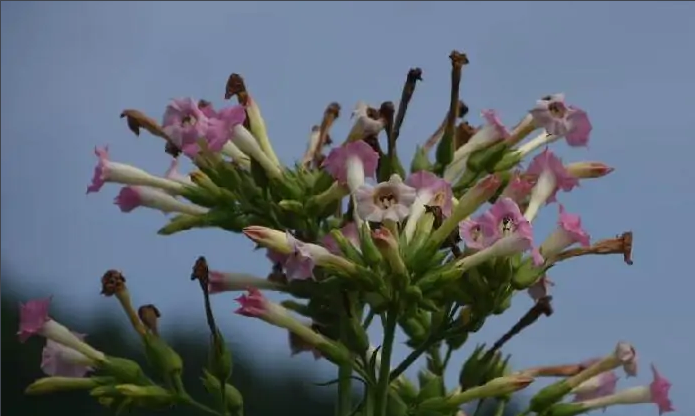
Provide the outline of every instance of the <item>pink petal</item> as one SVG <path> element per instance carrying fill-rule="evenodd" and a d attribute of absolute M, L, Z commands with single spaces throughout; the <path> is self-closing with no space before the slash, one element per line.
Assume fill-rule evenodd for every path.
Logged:
<path fill-rule="evenodd" d="M 118 206 L 122 212 L 127 213 L 142 205 L 142 200 L 138 191 L 136 187 L 130 186 L 122 187 L 119 193 L 114 200 L 114 204 L 118 205 Z"/>
<path fill-rule="evenodd" d="M 49 321 L 48 311 L 51 301 L 51 297 L 48 298 L 32 300 L 20 305 L 19 319 L 20 318 L 18 335 L 20 342 L 24 342 L 30 337 L 38 333 L 42 330 L 45 323 Z"/>
<path fill-rule="evenodd" d="M 365 142 L 360 140 L 360 141 L 351 142 L 340 147 L 334 148 L 324 160 L 322 165 L 326 170 L 332 176 L 342 184 L 347 184 L 347 161 L 352 157 L 356 157 L 360 159 L 363 165 L 365 177 L 374 177 L 375 175 L 379 157 L 377 152 L 372 149 L 372 147 Z"/>
<path fill-rule="evenodd" d="M 652 363 L 651 367 L 653 375 L 653 380 L 650 386 L 652 400 L 658 407 L 660 416 L 664 413 L 674 411 L 669 395 L 669 391 L 671 387 L 671 383 L 659 373 L 654 365 Z"/>

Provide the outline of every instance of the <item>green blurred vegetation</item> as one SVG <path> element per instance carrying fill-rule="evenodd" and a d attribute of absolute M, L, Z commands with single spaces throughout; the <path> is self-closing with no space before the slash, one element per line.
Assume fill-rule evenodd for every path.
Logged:
<path fill-rule="evenodd" d="M 76 416 L 86 415 L 93 416 L 114 414 L 113 410 L 102 407 L 85 392 L 65 392 L 41 396 L 26 396 L 23 392 L 28 385 L 44 375 L 40 369 L 41 351 L 45 342 L 37 336 L 23 344 L 19 343 L 16 337 L 18 326 L 18 302 L 28 300 L 15 298 L 16 292 L 7 288 L 13 273 L 3 265 L 2 269 L 3 283 L 1 308 L 2 330 L 2 364 L 2 413 L 6 416 L 42 416 L 63 412 Z M 283 372 L 263 373 L 251 366 L 250 345 L 247 350 L 236 348 L 234 352 L 234 368 L 232 382 L 244 396 L 245 416 L 260 416 L 286 414 L 296 414 L 306 416 L 331 416 L 334 411 L 334 396 L 332 387 L 317 387 L 308 380 L 305 374 Z M 120 327 L 113 322 L 99 321 L 80 325 L 89 335 L 89 343 L 111 355 L 134 359 L 147 369 L 142 351 L 137 344 L 133 343 L 129 328 Z M 185 360 L 184 381 L 191 395 L 209 402 L 198 378 L 206 360 L 208 348 L 205 337 L 188 338 L 184 330 L 167 339 Z M 196 410 L 188 408 L 175 408 L 159 413 L 169 416 L 189 416 L 198 414 Z M 477 416 L 494 415 L 494 406 L 487 406 Z M 133 410 L 126 414 L 135 415 L 152 415 L 153 411 Z M 52 307 L 52 314 L 60 319 L 60 305 L 56 302 Z M 518 414 L 517 406 L 509 406 L 505 415 Z"/>

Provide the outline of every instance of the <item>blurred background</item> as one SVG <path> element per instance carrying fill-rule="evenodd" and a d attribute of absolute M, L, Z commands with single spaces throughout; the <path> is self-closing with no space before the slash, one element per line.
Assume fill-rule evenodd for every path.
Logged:
<path fill-rule="evenodd" d="M 416 145 L 424 142 L 444 117 L 448 103 L 450 50 L 466 51 L 472 63 L 464 69 L 461 95 L 471 109 L 469 120 L 478 125 L 480 109 L 496 108 L 506 123 L 514 124 L 541 95 L 565 91 L 569 102 L 588 110 L 595 128 L 588 149 L 571 149 L 559 142 L 552 148 L 567 161 L 598 160 L 617 168 L 614 174 L 559 197 L 570 212 L 581 214 L 585 226 L 596 240 L 631 230 L 635 233 L 634 266 L 628 267 L 618 257 L 584 258 L 553 268 L 555 315 L 539 322 L 507 345 L 515 368 L 573 362 L 608 353 L 619 339 L 635 343 L 644 371 L 652 361 L 673 383 L 671 394 L 678 415 L 695 415 L 695 402 L 689 393 L 695 368 L 691 274 L 694 134 L 692 121 L 695 63 L 691 50 L 695 40 L 693 2 L 379 2 L 26 2 L 1 2 L 1 111 L 2 409 L 7 416 L 52 414 L 57 409 L 76 409 L 73 414 L 97 415 L 101 410 L 83 395 L 29 398 L 20 395 L 25 386 L 39 376 L 41 339 L 22 344 L 15 341 L 17 302 L 53 294 L 52 314 L 107 353 L 140 358 L 139 348 L 115 300 L 99 297 L 99 278 L 106 269 L 117 268 L 125 274 L 136 305 L 154 303 L 162 313 L 161 331 L 185 357 L 190 382 L 195 380 L 208 343 L 201 297 L 188 276 L 196 256 L 205 255 L 214 269 L 267 275 L 269 264 L 244 237 L 213 230 L 196 230 L 167 238 L 154 234 L 167 220 L 161 213 L 142 210 L 123 215 L 111 202 L 118 188 L 107 185 L 100 193 L 84 196 L 96 162 L 92 148 L 110 144 L 112 159 L 162 174 L 170 162 L 158 138 L 133 136 L 118 116 L 124 108 L 136 108 L 159 119 L 169 98 L 192 95 L 222 106 L 225 81 L 231 72 L 241 73 L 262 109 L 277 153 L 288 164 L 302 156 L 312 124 L 318 124 L 326 104 L 337 100 L 344 108 L 334 134 L 348 133 L 350 111 L 360 99 L 373 104 L 398 99 L 408 68 L 421 66 L 425 81 L 418 85 L 399 139 L 399 155 L 408 163 Z M 293 411 L 324 416 L 332 411 L 332 388 L 313 386 L 336 376 L 332 366 L 303 355 L 290 358 L 286 333 L 255 320 L 234 315 L 233 293 L 214 297 L 215 311 L 235 354 L 235 383 L 246 396 L 248 416 Z M 454 387 L 460 366 L 477 342 L 494 342 L 532 305 L 522 293 L 504 316 L 496 317 L 453 358 L 447 382 Z M 551 206 L 533 226 L 540 240 L 555 226 L 556 210 Z M 609 416 L 648 416 L 656 411 L 650 405 L 609 409 Z M 635 379 L 620 381 L 622 387 L 650 382 L 648 370 Z M 372 342 L 378 346 L 381 334 L 373 325 Z M 404 345 L 397 346 L 397 359 L 409 353 Z"/>

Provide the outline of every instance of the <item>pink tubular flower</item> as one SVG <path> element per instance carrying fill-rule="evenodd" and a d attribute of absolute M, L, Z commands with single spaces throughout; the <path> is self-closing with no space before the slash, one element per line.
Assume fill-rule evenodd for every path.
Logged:
<path fill-rule="evenodd" d="M 490 209 L 487 215 L 482 215 L 479 221 L 484 238 L 488 248 L 477 253 L 481 255 L 486 252 L 498 256 L 505 256 L 524 251 L 531 250 L 534 264 L 539 265 L 544 261 L 538 250 L 533 245 L 533 237 L 532 228 L 530 222 L 525 219 L 516 203 L 509 198 L 500 197 Z"/>
<path fill-rule="evenodd" d="M 176 212 L 192 215 L 202 215 L 208 212 L 207 208 L 183 202 L 178 200 L 169 194 L 160 190 L 154 188 L 143 186 L 127 186 L 122 188 L 114 200 L 114 204 L 118 205 L 122 212 L 127 213 L 141 206 L 153 209 L 159 210 L 165 213 Z"/>
<path fill-rule="evenodd" d="M 289 255 L 285 254 L 269 249 L 266 252 L 266 257 L 270 260 L 273 265 L 278 264 L 282 264 L 284 267 L 284 264 L 287 260 Z"/>
<path fill-rule="evenodd" d="M 426 206 L 435 206 L 440 207 L 444 216 L 449 217 L 452 211 L 452 201 L 453 195 L 450 183 L 430 172 L 424 170 L 413 173 L 406 179 L 405 184 L 415 189 L 416 193 L 416 197 L 410 208 L 409 219 L 404 230 L 406 241 L 410 241 L 414 234 L 419 220 L 426 210 Z"/>
<path fill-rule="evenodd" d="M 375 176 L 379 155 L 365 142 L 360 140 L 358 141 L 350 142 L 340 147 L 332 149 L 324 161 L 323 166 L 330 175 L 336 180 L 342 184 L 348 186 L 353 193 L 358 187 L 364 184 L 365 177 L 373 178 Z"/>
<path fill-rule="evenodd" d="M 18 334 L 20 342 L 24 342 L 32 336 L 41 332 L 44 326 L 50 320 L 48 313 L 51 297 L 43 299 L 31 300 L 20 306 L 20 328 Z"/>
<path fill-rule="evenodd" d="M 573 401 L 576 402 L 589 400 L 613 394 L 615 391 L 618 379 L 614 371 L 607 371 L 596 376 L 584 382 L 571 391 L 575 394 Z"/>
<path fill-rule="evenodd" d="M 351 222 L 346 225 L 339 230 L 347 240 L 349 242 L 359 251 L 360 249 L 360 242 L 359 231 L 355 222 Z M 322 244 L 327 250 L 333 254 L 337 255 L 341 255 L 343 254 L 335 240 L 330 233 L 324 236 L 322 240 Z"/>
<path fill-rule="evenodd" d="M 425 205 L 436 206 L 441 207 L 443 214 L 448 217 L 451 213 L 452 207 L 452 192 L 451 185 L 445 180 L 430 172 L 422 170 L 412 174 L 405 180 L 405 184 L 416 190 L 417 201 Z"/>
<path fill-rule="evenodd" d="M 359 217 L 366 221 L 375 222 L 382 222 L 386 220 L 395 221 L 400 221 L 404 219 L 408 216 L 410 206 L 412 205 L 416 197 L 416 191 L 411 187 L 404 184 L 402 180 L 398 175 L 394 174 L 387 182 L 382 182 L 375 186 L 363 185 L 356 191 L 357 210 Z"/>
<path fill-rule="evenodd" d="M 95 154 L 98 158 L 98 162 L 95 168 L 91 184 L 87 188 L 87 194 L 99 191 L 105 183 L 110 182 L 132 185 L 152 186 L 173 192 L 177 192 L 184 188 L 182 184 L 163 178 L 154 176 L 141 169 L 123 163 L 113 162 L 109 160 L 108 145 L 103 148 L 95 148 Z"/>
<path fill-rule="evenodd" d="M 527 290 L 528 295 L 535 301 L 537 301 L 549 295 L 551 287 L 555 285 L 553 281 L 548 278 L 547 276 L 543 276 L 535 283 L 530 287 Z"/>
<path fill-rule="evenodd" d="M 559 189 L 568 192 L 579 185 L 579 181 L 568 173 L 563 165 L 561 160 L 546 148 L 543 152 L 535 157 L 527 170 L 527 174 L 537 177 L 537 181 L 532 191 L 528 207 L 525 213 L 525 217 L 530 221 L 534 219 L 540 208 L 544 204 L 550 203 L 556 201 L 555 196 Z"/>
<path fill-rule="evenodd" d="M 267 300 L 260 290 L 253 288 L 248 288 L 248 294 L 245 294 L 236 299 L 240 303 L 240 307 L 234 312 L 247 317 L 264 318 L 271 312 L 272 307 L 272 303 Z"/>
<path fill-rule="evenodd" d="M 91 366 L 94 362 L 79 352 L 48 339 L 46 345 L 43 349 L 42 354 L 41 370 L 48 376 L 69 377 L 83 377 L 88 372 L 92 370 Z M 84 340 L 85 335 L 72 332 L 78 339 Z"/>
<path fill-rule="evenodd" d="M 637 353 L 634 347 L 630 344 L 626 342 L 619 342 L 616 347 L 614 354 L 617 359 L 622 363 L 623 369 L 628 377 L 633 377 L 637 375 L 638 370 L 637 357 Z"/>
<path fill-rule="evenodd" d="M 514 172 L 507 185 L 503 191 L 502 196 L 510 198 L 520 206 L 527 204 L 532 190 L 536 182 L 532 180 L 526 175 L 521 175 L 520 172 Z"/>
<path fill-rule="evenodd" d="M 216 115 L 210 119 L 210 129 L 208 133 L 208 145 L 210 149 L 215 152 L 220 152 L 226 143 L 233 138 L 233 129 L 237 126 L 242 126 L 246 118 L 246 113 L 244 107 L 240 105 L 226 107 L 215 114 L 213 109 L 208 112 Z"/>
<path fill-rule="evenodd" d="M 654 365 L 652 363 L 651 368 L 653 375 L 653 380 L 650 386 L 651 401 L 656 404 L 657 404 L 660 415 L 667 412 L 675 411 L 669 398 L 669 391 L 671 387 L 671 383 L 659 373 Z"/>
<path fill-rule="evenodd" d="M 87 344 L 79 337 L 62 325 L 49 317 L 48 312 L 51 300 L 51 297 L 43 299 L 32 300 L 20 305 L 18 337 L 20 342 L 24 342 L 33 335 L 39 335 L 80 353 L 89 359 L 95 361 L 104 361 L 105 355 L 101 352 L 96 350 Z"/>
<path fill-rule="evenodd" d="M 565 99 L 564 94 L 555 94 L 544 99 L 538 100 L 535 108 L 530 111 L 537 126 L 545 128 L 548 134 L 559 136 L 565 136 L 567 143 L 571 146 L 575 147 L 586 146 L 589 140 L 590 133 L 593 128 L 586 112 L 576 107 L 565 104 Z"/>
<path fill-rule="evenodd" d="M 315 261 L 311 253 L 304 243 L 298 240 L 287 231 L 287 240 L 291 247 L 292 251 L 287 257 L 284 264 L 286 270 L 287 278 L 291 280 L 303 280 L 313 278 L 313 270 L 315 266 Z"/>
<path fill-rule="evenodd" d="M 577 243 L 585 247 L 590 246 L 590 236 L 582 227 L 580 216 L 566 212 L 562 204 L 558 204 L 559 214 L 558 227 L 546 240 L 541 246 L 541 251 L 545 257 L 552 257 L 569 247 Z"/>
<path fill-rule="evenodd" d="M 197 101 L 191 98 L 179 98 L 172 100 L 167 106 L 163 118 L 162 126 L 164 130 L 174 143 L 185 153 L 190 156 L 196 154 L 192 151 L 194 145 L 197 152 L 197 141 L 207 136 L 210 126 L 210 120 L 199 107 Z"/>
<path fill-rule="evenodd" d="M 483 249 L 485 246 L 485 241 L 479 220 L 464 220 L 459 225 L 459 233 L 466 247 L 470 249 L 477 250 Z"/>

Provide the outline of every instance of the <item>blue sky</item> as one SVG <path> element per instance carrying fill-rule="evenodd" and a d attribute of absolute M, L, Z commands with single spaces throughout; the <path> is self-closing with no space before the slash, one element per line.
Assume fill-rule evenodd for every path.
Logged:
<path fill-rule="evenodd" d="M 3 2 L 1 15 L 2 259 L 27 277 L 18 287 L 30 294 L 54 294 L 67 322 L 79 322 L 78 314 L 120 314 L 112 301 L 99 298 L 99 277 L 108 267 L 123 269 L 137 303 L 155 303 L 164 313 L 164 333 L 184 321 L 204 332 L 204 319 L 197 292 L 188 278 L 194 258 L 204 253 L 214 268 L 266 275 L 268 262 L 241 236 L 206 229 L 163 238 L 154 233 L 167 219 L 161 213 L 142 210 L 123 215 L 112 203 L 118 187 L 106 187 L 98 194 L 84 195 L 95 161 L 93 146 L 111 144 L 112 158 L 162 174 L 169 163 L 161 140 L 147 135 L 136 139 L 118 116 L 123 108 L 138 108 L 159 119 L 169 98 L 192 95 L 221 105 L 225 80 L 231 71 L 241 73 L 262 108 L 276 151 L 287 164 L 301 157 L 311 125 L 317 123 L 327 102 L 339 101 L 345 110 L 334 134 L 347 133 L 347 114 L 359 99 L 377 104 L 386 99 L 397 101 L 407 69 L 422 66 L 425 80 L 418 87 L 399 141 L 405 157 L 435 129 L 448 106 L 449 53 L 453 48 L 467 52 L 472 64 L 464 70 L 461 92 L 477 124 L 479 109 L 496 108 L 507 123 L 515 123 L 540 95 L 564 91 L 571 102 L 587 110 L 595 127 L 589 149 L 571 149 L 561 142 L 553 147 L 566 161 L 601 160 L 617 168 L 614 174 L 559 197 L 569 211 L 579 213 L 594 238 L 609 237 L 629 229 L 635 232 L 634 266 L 625 266 L 619 257 L 583 258 L 554 268 L 556 315 L 543 320 L 507 346 L 517 366 L 570 362 L 609 352 L 617 340 L 629 340 L 637 347 L 644 370 L 638 380 L 623 381 L 623 387 L 650 381 L 647 365 L 653 361 L 673 383 L 672 396 L 678 415 L 695 415 L 692 394 L 695 349 L 692 256 L 693 156 L 695 150 L 692 119 L 695 61 L 693 56 L 695 3 L 687 2 L 412 2 Z M 216 297 L 215 306 L 233 344 L 252 344 L 266 369 L 315 365 L 317 381 L 327 379 L 331 367 L 306 357 L 288 358 L 285 334 L 260 322 L 233 315 L 233 295 Z M 494 341 L 531 305 L 523 294 L 506 315 L 492 320 L 474 341 Z M 612 408 L 607 415 L 653 416 L 654 406 Z M 554 226 L 556 211 L 553 207 L 541 213 L 537 230 L 539 239 Z M 469 348 L 452 360 L 461 363 Z"/>

